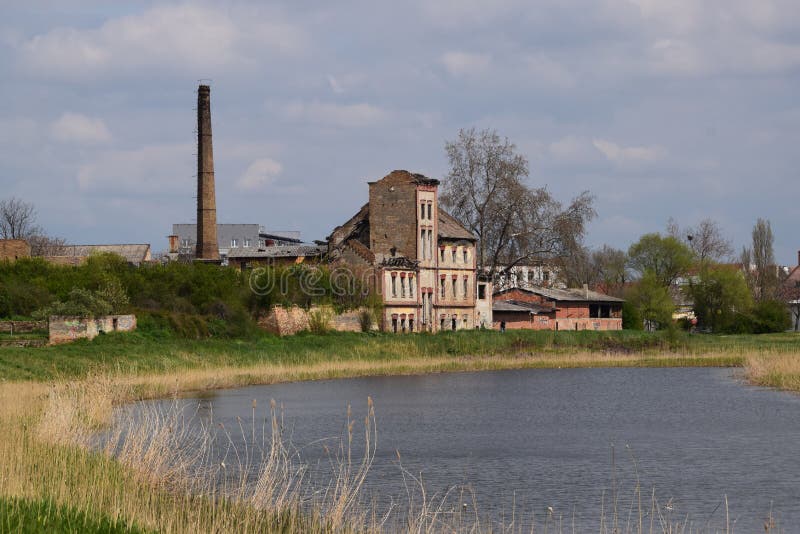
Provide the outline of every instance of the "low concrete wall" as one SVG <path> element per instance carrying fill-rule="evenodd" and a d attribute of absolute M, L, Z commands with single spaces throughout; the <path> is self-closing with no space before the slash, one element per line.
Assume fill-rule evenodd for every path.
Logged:
<path fill-rule="evenodd" d="M 0 321 L 0 333 L 30 333 L 36 331 L 44 331 L 48 329 L 48 325 L 47 321 Z"/>
<path fill-rule="evenodd" d="M 136 329 L 136 315 L 110 315 L 95 318 L 52 316 L 49 321 L 49 340 L 51 344 L 65 343 L 84 338 L 92 339 L 101 333 L 117 331 L 131 331 Z"/>

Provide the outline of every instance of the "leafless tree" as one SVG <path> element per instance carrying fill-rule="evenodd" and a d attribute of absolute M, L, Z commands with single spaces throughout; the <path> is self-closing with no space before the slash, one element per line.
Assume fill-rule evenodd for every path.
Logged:
<path fill-rule="evenodd" d="M 763 301 L 775 298 L 778 284 L 777 267 L 775 263 L 773 243 L 774 239 L 770 221 L 759 218 L 753 228 L 752 233 L 752 248 L 744 247 L 740 258 L 745 275 L 754 297 L 757 301 Z"/>
<path fill-rule="evenodd" d="M 8 199 L 0 200 L 0 236 L 4 239 L 21 239 L 27 241 L 31 248 L 31 256 L 55 256 L 64 254 L 65 241 L 63 239 L 47 236 L 43 229 L 36 224 L 36 210 L 33 204 L 14 197 Z"/>
<path fill-rule="evenodd" d="M 685 243 L 691 249 L 699 263 L 703 264 L 707 262 L 721 262 L 728 259 L 733 255 L 734 251 L 731 241 L 725 237 L 719 224 L 711 218 L 704 219 L 694 227 L 691 226 L 681 229 L 675 220 L 671 218 L 667 225 L 667 233 Z"/>
<path fill-rule="evenodd" d="M 473 128 L 460 131 L 457 139 L 445 145 L 451 169 L 444 182 L 441 199 L 444 207 L 479 238 L 478 253 L 478 267 L 491 272 L 508 271 L 516 265 L 537 260 L 546 260 L 562 256 L 579 247 L 588 221 L 594 217 L 593 196 L 586 191 L 577 197 L 565 208 L 544 188 L 531 188 L 525 182 L 529 172 L 527 159 L 516 152 L 516 146 L 506 138 L 501 138 L 494 129 L 477 131 Z"/>
<path fill-rule="evenodd" d="M 38 226 L 36 226 L 36 211 L 33 204 L 24 201 L 15 197 L 8 199 L 0 200 L 0 235 L 4 239 L 26 239 L 33 235 L 41 232 Z"/>
<path fill-rule="evenodd" d="M 600 249 L 592 250 L 584 247 L 580 247 L 568 256 L 562 259 L 560 264 L 568 285 L 574 287 L 586 284 L 591 287 L 613 295 L 621 295 L 625 284 L 629 279 L 627 268 L 627 254 L 623 251 L 604 244 Z"/>
<path fill-rule="evenodd" d="M 61 256 L 66 254 L 66 244 L 65 239 L 38 234 L 27 237 L 27 241 L 31 247 L 31 255 L 35 257 L 40 256 Z"/>

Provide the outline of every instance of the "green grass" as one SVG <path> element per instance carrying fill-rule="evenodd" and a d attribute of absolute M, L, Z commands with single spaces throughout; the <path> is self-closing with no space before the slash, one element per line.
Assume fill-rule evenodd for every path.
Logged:
<path fill-rule="evenodd" d="M 150 532 L 142 529 L 118 519 L 114 520 L 98 513 L 89 514 L 66 506 L 60 506 L 49 500 L 30 500 L 15 498 L 0 498 L 0 532 L 12 534 L 95 534 L 136 534 Z"/>
<path fill-rule="evenodd" d="M 269 363 L 292 365 L 312 364 L 328 361 L 400 361 L 407 358 L 482 356 L 504 356 L 584 352 L 638 354 L 645 363 L 648 355 L 674 353 L 680 365 L 693 365 L 693 355 L 717 354 L 729 357 L 731 366 L 750 352 L 800 352 L 800 335 L 790 333 L 784 334 L 722 336 L 714 335 L 690 335 L 683 333 L 622 331 L 594 332 L 510 331 L 502 334 L 494 331 L 468 331 L 409 335 L 349 333 L 303 334 L 282 338 L 264 334 L 241 339 L 221 339 L 187 340 L 156 332 L 141 330 L 133 333 L 117 333 L 100 336 L 92 341 L 81 340 L 70 344 L 39 348 L 0 347 L 0 379 L 41 381 L 63 378 L 80 378 L 93 374 L 138 374 L 226 366 L 240 367 Z M 660 365 L 669 365 L 661 359 Z"/>

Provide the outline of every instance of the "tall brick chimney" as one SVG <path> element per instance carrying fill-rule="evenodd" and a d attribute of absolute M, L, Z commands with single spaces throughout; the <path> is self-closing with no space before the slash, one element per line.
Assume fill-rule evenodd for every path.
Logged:
<path fill-rule="evenodd" d="M 198 186 L 197 197 L 197 235 L 196 256 L 197 260 L 220 261 L 217 237 L 216 206 L 215 201 L 215 180 L 213 159 L 210 98 L 210 86 L 201 84 L 198 89 L 197 116 L 198 123 L 197 128 L 198 132 L 197 173 Z"/>

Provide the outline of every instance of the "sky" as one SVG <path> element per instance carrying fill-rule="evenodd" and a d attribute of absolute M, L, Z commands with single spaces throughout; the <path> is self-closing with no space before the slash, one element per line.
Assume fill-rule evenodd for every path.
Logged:
<path fill-rule="evenodd" d="M 210 84 L 219 223 L 258 223 L 272 230 L 300 230 L 304 240 L 323 239 L 367 202 L 367 183 L 400 168 L 442 179 L 449 169 L 443 146 L 463 128 L 489 128 L 510 139 L 530 162 L 530 186 L 545 186 L 563 203 L 587 189 L 596 195 L 597 218 L 588 226 L 586 245 L 626 248 L 645 232 L 664 231 L 670 216 L 683 227 L 714 218 L 737 249 L 749 243 L 752 226 L 759 217 L 771 220 L 778 263 L 796 265 L 800 214 L 800 1 L 787 0 L 467 0 L 231 2 L 0 1 L 0 198 L 15 196 L 35 204 L 41 226 L 71 243 L 151 243 L 154 250 L 165 250 L 172 223 L 195 222 L 196 94 L 198 82 Z"/>

